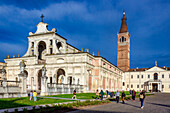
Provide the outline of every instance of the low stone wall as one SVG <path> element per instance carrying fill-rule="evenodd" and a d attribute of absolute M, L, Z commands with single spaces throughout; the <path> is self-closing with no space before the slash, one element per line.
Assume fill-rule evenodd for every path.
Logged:
<path fill-rule="evenodd" d="M 10 87 L 6 86 L 6 87 L 1 86 L 0 89 L 0 98 L 7 98 L 18 97 L 22 95 L 20 93 L 21 89 L 22 88 L 15 86 L 8 86 Z"/>
<path fill-rule="evenodd" d="M 27 95 L 27 93 L 22 91 L 22 82 L 20 81 L 14 81 L 0 80 L 0 98 L 7 98 L 22 97 L 26 97 Z"/>
<path fill-rule="evenodd" d="M 47 85 L 47 89 L 48 95 L 52 95 L 63 94 L 72 94 L 75 88 L 76 90 L 77 93 L 82 93 L 83 91 L 83 86 L 81 85 L 75 85 L 61 84 L 57 84 L 53 83 L 53 84 L 48 83 Z"/>

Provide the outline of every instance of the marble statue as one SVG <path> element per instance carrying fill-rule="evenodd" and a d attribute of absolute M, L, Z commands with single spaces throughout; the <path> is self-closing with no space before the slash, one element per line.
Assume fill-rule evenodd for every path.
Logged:
<path fill-rule="evenodd" d="M 24 60 L 22 60 L 19 65 L 20 65 L 20 73 L 24 73 L 24 72 L 26 65 L 24 62 Z"/>

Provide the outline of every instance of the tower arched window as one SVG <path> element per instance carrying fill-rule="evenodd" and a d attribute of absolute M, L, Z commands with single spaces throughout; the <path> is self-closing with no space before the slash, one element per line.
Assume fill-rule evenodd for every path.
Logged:
<path fill-rule="evenodd" d="M 122 42 L 126 41 L 125 40 L 124 35 L 122 38 Z"/>
<path fill-rule="evenodd" d="M 120 37 L 120 41 L 121 43 L 121 39 Z"/>

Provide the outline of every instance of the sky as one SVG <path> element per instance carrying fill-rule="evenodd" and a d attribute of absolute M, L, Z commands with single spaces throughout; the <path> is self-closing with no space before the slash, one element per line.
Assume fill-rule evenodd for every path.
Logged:
<path fill-rule="evenodd" d="M 130 47 L 130 67 L 133 68 L 139 67 L 140 68 L 146 68 L 154 66 L 156 59 L 158 63 L 158 66 L 163 67 L 163 66 L 170 67 L 170 33 L 169 29 L 170 23 L 170 0 L 102 0 L 26 0 L 0 0 L 0 61 L 4 63 L 4 59 L 8 54 L 11 58 L 13 54 L 17 56 L 19 54 L 23 55 L 26 53 L 28 46 L 28 41 L 27 37 L 30 32 L 36 32 L 36 25 L 41 21 L 40 17 L 42 13 L 44 16 L 44 23 L 48 23 L 48 29 L 57 28 L 57 33 L 67 39 L 67 42 L 72 45 L 79 49 L 84 48 L 88 48 L 90 53 L 94 52 L 96 56 L 98 51 L 100 55 L 115 65 L 117 65 L 117 34 L 120 30 L 121 23 L 121 19 L 123 15 L 123 11 L 125 10 L 127 21 L 128 30 L 131 36 Z"/>

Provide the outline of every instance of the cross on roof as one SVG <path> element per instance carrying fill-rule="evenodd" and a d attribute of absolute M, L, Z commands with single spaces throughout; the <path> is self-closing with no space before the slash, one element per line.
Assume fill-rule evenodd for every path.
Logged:
<path fill-rule="evenodd" d="M 42 19 L 42 23 L 43 21 L 44 15 L 42 13 L 41 17 Z"/>

